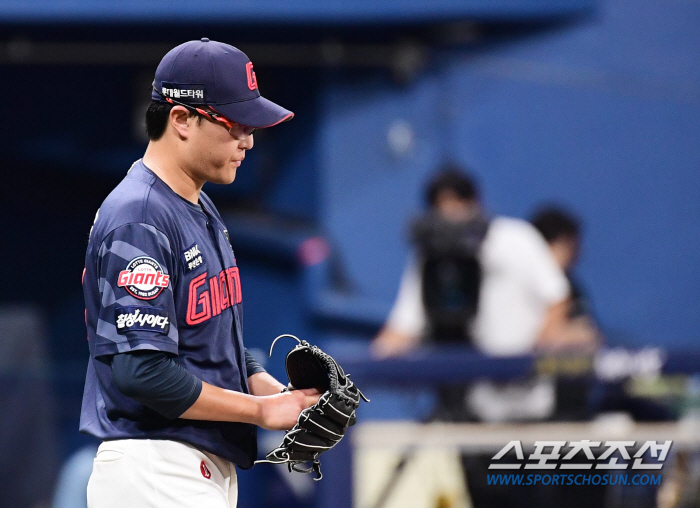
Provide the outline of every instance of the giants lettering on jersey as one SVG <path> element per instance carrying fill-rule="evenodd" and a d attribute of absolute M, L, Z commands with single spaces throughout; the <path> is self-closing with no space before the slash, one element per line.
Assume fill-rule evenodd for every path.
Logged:
<path fill-rule="evenodd" d="M 236 266 L 221 271 L 218 275 L 208 278 L 207 271 L 191 280 L 189 287 L 188 305 L 186 319 L 187 325 L 196 325 L 220 314 L 224 310 L 233 305 L 241 303 L 242 297 L 239 270 Z"/>

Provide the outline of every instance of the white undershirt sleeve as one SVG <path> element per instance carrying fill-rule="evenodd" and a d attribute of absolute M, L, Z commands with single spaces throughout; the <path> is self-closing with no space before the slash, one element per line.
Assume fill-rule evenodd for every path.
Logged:
<path fill-rule="evenodd" d="M 411 258 L 405 268 L 401 279 L 399 291 L 393 307 L 387 321 L 387 326 L 396 331 L 416 338 L 422 335 L 426 326 L 426 317 L 424 307 L 422 302 L 421 287 L 422 283 L 420 274 L 418 268 L 418 263 L 415 258 Z"/>

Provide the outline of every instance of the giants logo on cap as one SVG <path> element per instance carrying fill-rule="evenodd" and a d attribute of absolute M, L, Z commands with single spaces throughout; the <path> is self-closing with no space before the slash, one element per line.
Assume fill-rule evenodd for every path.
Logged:
<path fill-rule="evenodd" d="M 246 69 L 248 86 L 251 91 L 258 89 L 256 74 L 253 70 L 253 65 L 251 61 L 246 64 Z"/>
<path fill-rule="evenodd" d="M 139 299 L 146 300 L 150 300 L 156 298 L 164 288 L 168 286 L 170 277 L 164 273 L 161 267 L 157 261 L 149 257 L 142 256 L 134 259 L 127 265 L 126 270 L 123 270 L 119 273 L 117 287 L 124 287 L 133 296 Z"/>

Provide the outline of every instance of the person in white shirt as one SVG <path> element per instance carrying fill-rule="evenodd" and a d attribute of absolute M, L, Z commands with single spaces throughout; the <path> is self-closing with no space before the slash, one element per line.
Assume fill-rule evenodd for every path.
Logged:
<path fill-rule="evenodd" d="M 478 254 L 482 275 L 478 298 L 478 309 L 473 319 L 464 324 L 466 335 L 478 351 L 494 356 L 502 357 L 533 353 L 538 347 L 555 349 L 565 347 L 591 348 L 590 339 L 571 332 L 568 316 L 570 287 L 565 274 L 541 233 L 528 222 L 516 218 L 496 217 L 489 221 L 487 230 Z M 415 349 L 424 338 L 431 337 L 431 324 L 426 315 L 421 291 L 422 285 L 421 260 L 419 255 L 413 255 L 404 272 L 396 301 L 384 327 L 372 344 L 373 355 L 378 358 L 400 355 Z M 445 220 L 456 222 L 466 222 L 483 215 L 474 181 L 462 171 L 450 169 L 437 174 L 427 189 L 429 207 Z"/>
<path fill-rule="evenodd" d="M 437 174 L 427 188 L 427 200 L 431 215 L 453 224 L 482 222 L 487 226 L 475 254 L 480 270 L 476 310 L 463 324 L 462 340 L 486 355 L 500 357 L 530 354 L 540 350 L 557 351 L 561 349 L 591 351 L 596 347 L 595 335 L 582 333 L 570 318 L 571 290 L 565 271 L 575 258 L 572 244 L 552 243 L 530 223 L 516 218 L 502 217 L 486 218 L 481 206 L 475 182 L 460 169 L 450 168 Z M 468 386 L 440 386 L 438 392 L 438 402 L 433 419 L 455 421 L 470 419 L 488 422 L 539 420 L 550 417 L 554 413 L 556 397 L 555 381 L 542 376 L 505 382 L 478 380 Z M 403 273 L 397 298 L 384 327 L 370 346 L 374 358 L 384 358 L 409 353 L 426 341 L 441 343 L 445 339 L 431 321 L 423 274 L 427 274 L 426 250 L 418 244 Z M 492 454 L 463 454 L 460 461 L 474 508 L 517 505 L 540 506 L 538 492 L 493 488 L 482 483 Z"/>

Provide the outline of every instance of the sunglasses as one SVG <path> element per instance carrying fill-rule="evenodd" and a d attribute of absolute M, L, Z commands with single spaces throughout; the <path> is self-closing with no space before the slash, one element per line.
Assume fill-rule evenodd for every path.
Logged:
<path fill-rule="evenodd" d="M 206 106 L 212 111 L 209 111 L 184 103 L 176 101 L 163 95 L 157 88 L 153 87 L 154 91 L 168 102 L 172 104 L 179 105 L 204 116 L 212 120 L 218 121 L 226 126 L 230 134 L 236 139 L 240 139 L 241 135 L 246 136 L 252 135 L 257 128 L 244 125 L 230 120 L 225 117 L 216 111 L 212 106 L 208 105 Z"/>

